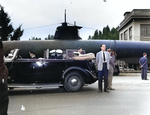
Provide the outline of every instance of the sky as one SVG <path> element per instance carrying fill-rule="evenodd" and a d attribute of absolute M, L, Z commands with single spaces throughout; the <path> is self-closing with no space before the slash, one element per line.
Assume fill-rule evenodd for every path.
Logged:
<path fill-rule="evenodd" d="M 11 19 L 11 22 L 15 30 L 19 25 L 23 24 L 22 25 L 22 29 L 24 29 L 24 33 L 22 37 L 21 36 L 21 40 L 29 40 L 29 38 L 34 37 L 42 38 L 44 40 L 49 34 L 53 36 L 58 25 L 59 27 L 63 21 L 64 23 L 64 12 L 66 8 L 66 19 L 68 23 L 73 24 L 75 20 L 76 21 L 76 25 L 84 27 L 79 31 L 79 33 L 81 38 L 84 40 L 88 39 L 89 34 L 90 36 L 94 35 L 95 30 L 97 29 L 102 31 L 103 27 L 109 26 L 110 28 L 119 26 L 119 25 L 124 18 L 124 13 L 128 11 L 132 11 L 134 9 L 150 9 L 149 5 L 150 1 L 148 0 L 104 0 L 107 1 L 101 0 L 1 0 L 0 4 L 4 7 L 5 12 L 7 12 Z"/>

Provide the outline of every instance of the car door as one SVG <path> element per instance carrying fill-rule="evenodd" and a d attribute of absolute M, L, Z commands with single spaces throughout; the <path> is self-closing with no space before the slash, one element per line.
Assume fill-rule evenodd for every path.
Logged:
<path fill-rule="evenodd" d="M 44 62 L 43 63 L 43 73 L 44 81 L 48 83 L 56 83 L 57 81 L 57 83 L 61 81 L 62 73 L 63 75 L 63 71 L 66 67 L 66 63 L 65 60 L 59 59 L 49 59 Z"/>
<path fill-rule="evenodd" d="M 13 65 L 14 70 L 15 68 L 14 72 L 16 70 L 17 81 L 21 83 L 42 83 L 43 81 L 43 65 L 38 65 L 39 60 L 29 59 L 18 59 L 20 60 L 16 60 Z"/>

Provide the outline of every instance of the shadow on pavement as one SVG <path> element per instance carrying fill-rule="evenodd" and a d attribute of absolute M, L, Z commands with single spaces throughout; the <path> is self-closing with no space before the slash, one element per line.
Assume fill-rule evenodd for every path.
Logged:
<path fill-rule="evenodd" d="M 62 93 L 77 93 L 77 92 L 68 92 L 63 88 L 31 88 L 33 89 L 29 88 L 30 89 L 24 88 L 17 88 L 12 90 L 8 90 L 9 92 L 9 96 L 24 95 L 31 95 L 35 94 L 33 95 L 39 94 L 37 95 L 42 94 L 50 94 L 51 93 L 53 94 L 56 93 L 54 94 L 59 93 L 57 94 Z M 89 86 L 84 86 L 79 92 L 78 90 L 78 93 L 81 92 L 88 92 L 98 90 L 96 88 Z"/>

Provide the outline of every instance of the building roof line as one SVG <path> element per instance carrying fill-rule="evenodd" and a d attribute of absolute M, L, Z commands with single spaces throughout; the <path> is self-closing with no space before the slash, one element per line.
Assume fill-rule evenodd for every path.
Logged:
<path fill-rule="evenodd" d="M 125 18 L 124 19 L 120 24 L 119 29 L 118 27 L 118 31 L 119 31 L 127 24 L 133 19 L 150 19 L 150 9 L 133 9 L 132 12 L 128 12 L 124 13 Z"/>

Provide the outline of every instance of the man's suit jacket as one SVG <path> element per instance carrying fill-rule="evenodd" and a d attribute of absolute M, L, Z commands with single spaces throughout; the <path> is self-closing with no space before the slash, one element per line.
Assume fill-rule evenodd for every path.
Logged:
<path fill-rule="evenodd" d="M 142 68 L 147 69 L 148 68 L 147 63 L 147 58 L 143 56 L 143 57 L 140 58 L 139 63 L 142 67 Z"/>
<path fill-rule="evenodd" d="M 98 68 L 98 71 L 102 71 L 103 67 L 103 59 L 104 61 L 103 56 L 103 51 L 101 51 L 97 53 L 96 56 L 96 64 Z M 109 65 L 110 57 L 110 53 L 106 51 L 104 51 L 105 55 L 105 58 L 107 62 L 107 68 L 109 71 Z"/>

